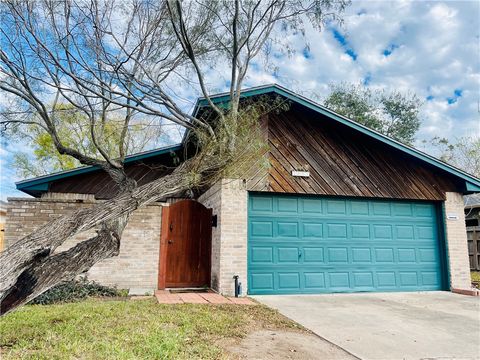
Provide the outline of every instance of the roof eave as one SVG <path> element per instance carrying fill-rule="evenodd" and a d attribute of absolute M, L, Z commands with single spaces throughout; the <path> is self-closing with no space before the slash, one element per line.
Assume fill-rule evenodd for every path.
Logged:
<path fill-rule="evenodd" d="M 43 192 L 48 191 L 48 183 L 68 177 L 94 172 L 100 170 L 100 167 L 96 166 L 85 166 L 78 168 L 64 171 L 46 175 L 30 179 L 19 181 L 15 183 L 17 189 L 33 196 L 36 194 Z M 174 145 L 165 147 L 158 149 L 135 154 L 129 156 L 125 158 L 125 163 L 132 163 L 164 154 L 173 151 L 177 151 L 182 150 L 183 144 L 176 144 Z"/>

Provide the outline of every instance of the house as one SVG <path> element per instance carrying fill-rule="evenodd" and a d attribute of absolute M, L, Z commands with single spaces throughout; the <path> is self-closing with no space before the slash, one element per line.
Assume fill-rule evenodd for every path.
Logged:
<path fill-rule="evenodd" d="M 480 193 L 473 194 L 464 196 L 464 203 L 465 213 L 466 227 L 476 227 L 480 226 Z"/>
<path fill-rule="evenodd" d="M 7 206 L 8 204 L 4 201 L 0 201 L 0 252 L 2 252 L 4 248 L 4 238 L 5 224 L 6 220 Z"/>
<path fill-rule="evenodd" d="M 469 255 L 470 267 L 471 270 L 480 271 L 480 192 L 475 194 L 469 195 L 464 196 L 465 212 L 465 218 L 467 230 L 468 251 Z"/>
<path fill-rule="evenodd" d="M 471 288 L 464 213 L 463 195 L 480 190 L 480 179 L 352 121 L 306 98 L 277 85 L 269 85 L 244 90 L 242 97 L 254 99 L 258 96 L 282 96 L 290 101 L 289 110 L 269 114 L 262 120 L 269 146 L 267 155 L 270 167 L 260 167 L 243 179 L 222 179 L 194 200 L 168 199 L 135 211 L 124 233 L 119 256 L 96 264 L 89 272 L 89 277 L 100 282 L 140 292 L 159 288 L 209 286 L 221 293 L 233 295 L 236 281 L 242 284 L 243 294 L 285 294 L 342 292 L 443 290 L 466 291 Z M 7 244 L 11 244 L 51 218 L 111 198 L 116 189 L 105 174 L 95 167 L 84 167 L 19 182 L 16 188 L 36 198 L 11 198 L 7 218 Z M 172 164 L 174 156 L 182 156 L 183 143 L 130 156 L 126 160 L 127 172 L 141 184 L 167 173 L 168 166 L 151 166 Z M 228 102 L 228 95 L 222 94 L 212 97 L 216 103 Z M 76 237 L 62 246 L 67 248 L 92 233 Z M 194 111 L 202 111 L 208 104 L 200 98 Z"/>

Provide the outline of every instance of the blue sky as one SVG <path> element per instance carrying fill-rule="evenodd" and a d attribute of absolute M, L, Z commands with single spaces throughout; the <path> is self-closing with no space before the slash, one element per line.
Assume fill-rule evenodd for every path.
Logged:
<path fill-rule="evenodd" d="M 367 87 L 382 89 L 395 89 L 406 92 L 414 92 L 425 101 L 421 114 L 423 121 L 418 137 L 419 141 L 437 136 L 445 137 L 453 141 L 458 137 L 469 135 L 480 136 L 479 92 L 480 88 L 480 1 L 435 2 L 419 1 L 355 1 L 346 13 L 343 26 L 327 26 L 319 32 L 307 26 L 305 39 L 298 35 L 291 35 L 284 40 L 290 43 L 295 51 L 291 56 L 279 55 L 274 46 L 268 68 L 259 60 L 253 65 L 244 85 L 251 86 L 269 83 L 279 83 L 310 98 L 321 100 L 328 94 L 329 84 L 343 82 L 363 83 Z M 28 143 L 2 141 L 0 152 L 1 159 L 0 164 L 1 197 L 24 195 L 14 190 L 14 182 L 19 180 L 12 166 L 12 153 L 19 150 L 30 152 Z M 210 89 L 224 91 L 228 76 L 225 68 L 220 65 L 210 70 L 208 78 Z M 179 96 L 186 99 L 185 106 L 191 106 L 197 94 L 189 85 L 177 89 Z M 423 150 L 430 150 L 417 145 Z"/>

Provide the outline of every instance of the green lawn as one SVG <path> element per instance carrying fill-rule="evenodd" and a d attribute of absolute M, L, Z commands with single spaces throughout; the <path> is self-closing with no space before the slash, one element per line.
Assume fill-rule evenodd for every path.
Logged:
<path fill-rule="evenodd" d="M 92 299 L 77 303 L 43 306 L 39 305 L 26 306 L 0 319 L 0 359 L 158 359 L 227 358 L 228 354 L 221 346 L 222 339 L 241 338 L 254 329 L 265 328 L 271 329 L 294 328 L 298 326 L 269 308 L 260 305 L 256 306 L 226 305 L 219 306 L 183 304 L 177 305 L 159 305 L 154 300 L 130 301 L 103 301 Z"/>

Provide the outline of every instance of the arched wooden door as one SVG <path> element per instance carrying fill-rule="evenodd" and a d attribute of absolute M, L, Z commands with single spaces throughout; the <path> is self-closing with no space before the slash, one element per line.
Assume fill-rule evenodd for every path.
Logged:
<path fill-rule="evenodd" d="M 159 278 L 158 285 L 159 289 L 179 287 L 195 287 L 210 286 L 211 254 L 212 219 L 212 210 L 193 200 L 183 200 L 163 208 L 159 270 Z"/>

